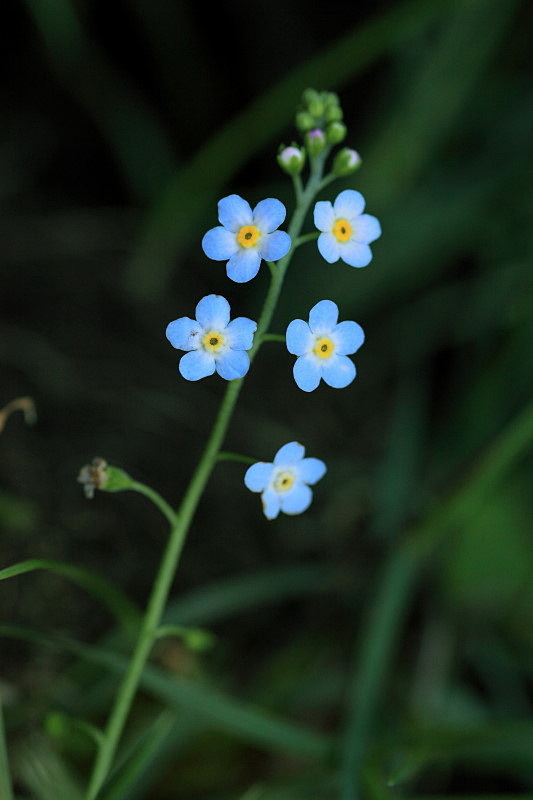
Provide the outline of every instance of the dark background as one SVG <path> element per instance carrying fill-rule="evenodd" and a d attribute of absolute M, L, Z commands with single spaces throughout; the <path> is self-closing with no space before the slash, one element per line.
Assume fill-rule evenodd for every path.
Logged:
<path fill-rule="evenodd" d="M 220 644 L 200 661 L 202 673 L 231 692 L 334 732 L 342 723 L 352 652 L 387 554 L 463 491 L 461 512 L 440 527 L 417 579 L 386 691 L 393 718 L 400 727 L 414 717 L 438 725 L 521 724 L 531 720 L 532 622 L 531 430 L 533 94 L 531 80 L 531 7 L 526 1 L 416 2 L 357 2 L 315 7 L 299 2 L 200 4 L 164 1 L 54 2 L 5 2 L 0 40 L 0 253 L 1 267 L 0 404 L 24 395 L 34 399 L 38 420 L 31 428 L 15 413 L 0 436 L 1 567 L 29 558 L 56 559 L 95 568 L 143 603 L 151 586 L 167 531 L 157 511 L 138 494 L 99 494 L 89 502 L 76 480 L 80 467 L 98 455 L 119 466 L 177 505 L 205 442 L 226 384 L 216 376 L 192 385 L 177 373 L 178 354 L 164 338 L 167 322 L 192 313 L 202 295 L 216 291 L 229 299 L 233 314 L 257 318 L 269 282 L 266 266 L 251 284 L 231 284 L 221 263 L 209 261 L 199 246 L 204 232 L 216 224 L 216 201 L 234 191 L 251 202 L 276 196 L 293 209 L 292 185 L 275 163 L 278 146 L 298 138 L 292 121 L 304 88 L 338 91 L 349 131 L 345 143 L 363 155 L 361 171 L 322 194 L 332 200 L 342 188 L 358 188 L 384 228 L 364 271 L 322 261 L 313 244 L 299 249 L 291 265 L 273 329 L 277 333 L 325 296 L 338 302 L 342 319 L 356 319 L 366 331 L 366 342 L 355 358 L 359 376 L 348 389 L 301 393 L 292 380 L 292 359 L 281 344 L 265 344 L 247 380 L 224 447 L 268 462 L 286 441 L 297 439 L 329 465 L 310 509 L 302 516 L 265 521 L 258 499 L 242 486 L 243 464 L 217 465 L 195 518 L 175 585 L 175 598 L 213 586 L 219 593 L 198 623 L 216 631 Z M 109 619 L 85 593 L 46 571 L 14 579 L 0 586 L 4 620 L 93 643 L 109 629 Z M 56 680 L 70 662 L 39 647 L 2 639 L 2 679 L 12 702 L 10 730 L 15 749 L 40 727 L 49 707 L 57 703 Z M 217 741 L 210 774 L 168 773 L 149 797 L 240 796 L 251 783 L 285 776 L 278 762 L 232 741 Z M 410 792 L 533 791 L 532 755 L 522 733 L 499 767 L 461 757 L 431 775 L 424 764 L 407 785 Z M 259 574 L 268 589 L 249 592 L 231 613 L 216 610 L 236 580 Z M 21 787 L 36 792 L 21 765 Z M 83 747 L 76 769 L 86 770 Z"/>

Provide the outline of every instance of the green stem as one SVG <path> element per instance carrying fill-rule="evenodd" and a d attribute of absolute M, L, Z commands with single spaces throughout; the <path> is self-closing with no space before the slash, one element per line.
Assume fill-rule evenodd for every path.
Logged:
<path fill-rule="evenodd" d="M 263 342 L 270 341 L 281 342 L 285 342 L 286 338 L 285 335 L 281 334 L 267 333 L 263 335 Z"/>
<path fill-rule="evenodd" d="M 130 487 L 128 488 L 145 496 L 152 501 L 155 506 L 161 511 L 171 525 L 173 525 L 176 521 L 176 514 L 170 505 L 154 490 L 150 487 L 143 484 L 137 481 L 132 481 Z"/>
<path fill-rule="evenodd" d="M 178 510 L 172 517 L 163 511 L 171 523 L 170 535 L 152 591 L 135 649 L 116 697 L 104 734 L 104 741 L 96 759 L 87 794 L 87 800 L 95 800 L 107 777 L 145 666 L 150 654 L 165 607 L 187 534 L 195 512 L 210 475 L 217 461 L 244 379 L 240 378 L 229 382 L 210 436 Z M 312 161 L 309 180 L 304 191 L 299 194 L 295 210 L 288 231 L 293 244 L 286 256 L 277 263 L 277 268 L 271 270 L 271 279 L 269 288 L 259 320 L 253 346 L 249 352 L 250 362 L 255 358 L 270 325 L 280 293 L 285 275 L 294 251 L 294 243 L 299 234 L 311 203 L 321 185 L 324 162 L 328 154 L 327 149 Z M 146 495 L 148 487 L 139 484 Z"/>
<path fill-rule="evenodd" d="M 300 236 L 294 243 L 294 248 L 296 248 L 303 244 L 317 239 L 320 234 L 319 230 Z"/>

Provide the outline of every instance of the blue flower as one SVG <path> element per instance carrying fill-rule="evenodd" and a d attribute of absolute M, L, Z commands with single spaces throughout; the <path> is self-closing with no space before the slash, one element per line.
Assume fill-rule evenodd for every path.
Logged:
<path fill-rule="evenodd" d="M 219 295 L 212 294 L 202 298 L 196 306 L 196 320 L 184 316 L 169 323 L 166 329 L 166 336 L 174 348 L 188 351 L 179 361 L 179 370 L 182 376 L 188 380 L 195 381 L 217 372 L 223 378 L 228 381 L 243 377 L 248 371 L 250 362 L 247 350 L 251 349 L 257 325 L 253 320 L 243 317 L 238 317 L 230 322 L 230 306 L 227 300 Z"/>
<path fill-rule="evenodd" d="M 326 466 L 323 461 L 315 458 L 304 458 L 305 448 L 297 442 L 290 442 L 281 447 L 275 455 L 273 463 L 258 462 L 249 467 L 244 476 L 244 482 L 247 488 L 254 492 L 261 492 L 264 515 L 269 519 L 275 519 L 280 511 L 292 515 L 301 513 L 308 508 L 312 500 L 312 492 L 309 486 L 314 484 L 326 474 Z"/>
<path fill-rule="evenodd" d="M 293 320 L 289 325 L 286 332 L 286 345 L 289 352 L 297 356 L 293 369 L 294 380 L 302 390 L 309 392 L 317 388 L 322 378 L 332 388 L 344 388 L 352 382 L 356 375 L 355 364 L 346 356 L 356 352 L 364 341 L 364 332 L 358 323 L 351 321 L 338 322 L 338 307 L 333 301 L 325 299 L 318 302 L 310 311 L 308 323 L 300 319 Z"/>
<path fill-rule="evenodd" d="M 226 272 L 229 278 L 238 283 L 246 282 L 255 277 L 259 270 L 261 259 L 276 261 L 286 255 L 291 245 L 291 238 L 286 232 L 277 230 L 284 220 L 286 213 L 285 207 L 279 200 L 270 198 L 260 201 L 253 210 L 246 200 L 234 194 L 221 199 L 218 204 L 220 226 L 210 229 L 202 238 L 202 248 L 208 257 L 215 260 L 227 260 Z"/>
<path fill-rule="evenodd" d="M 357 191 L 348 189 L 340 192 L 333 204 L 328 201 L 320 201 L 315 204 L 314 213 L 314 224 L 322 232 L 319 236 L 317 241 L 319 252 L 328 263 L 333 263 L 341 259 L 352 267 L 363 267 L 369 264 L 372 258 L 372 254 L 369 244 L 381 236 L 381 226 L 376 217 L 362 213 L 365 203 L 363 196 Z"/>

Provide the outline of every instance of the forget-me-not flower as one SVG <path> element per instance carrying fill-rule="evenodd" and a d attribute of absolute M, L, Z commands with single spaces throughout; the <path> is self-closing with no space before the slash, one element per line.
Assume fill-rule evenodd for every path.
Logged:
<path fill-rule="evenodd" d="M 369 264 L 372 258 L 372 254 L 369 244 L 381 236 L 381 225 L 376 217 L 362 213 L 365 206 L 365 200 L 360 192 L 348 189 L 339 193 L 333 204 L 328 201 L 319 201 L 315 204 L 314 213 L 314 224 L 321 231 L 317 242 L 319 251 L 327 262 L 333 263 L 341 259 L 352 267 L 363 267 Z"/>
<path fill-rule="evenodd" d="M 309 507 L 313 496 L 310 487 L 323 477 L 326 472 L 326 466 L 323 461 L 315 458 L 304 458 L 305 448 L 297 442 L 290 442 L 281 447 L 276 454 L 272 463 L 258 462 L 249 467 L 244 476 L 244 481 L 247 488 L 254 492 L 261 492 L 263 509 L 266 519 L 275 519 L 280 511 L 292 515 L 301 513 Z"/>
<path fill-rule="evenodd" d="M 243 316 L 230 320 L 230 305 L 223 296 L 212 294 L 202 298 L 196 306 L 196 319 L 183 317 L 169 323 L 166 329 L 166 336 L 174 348 L 187 351 L 179 361 L 179 370 L 182 376 L 188 380 L 195 381 L 213 374 L 215 371 L 226 380 L 241 378 L 248 372 L 250 361 L 247 351 L 252 347 L 254 334 L 257 328 L 256 322 Z"/>
<path fill-rule="evenodd" d="M 238 283 L 247 282 L 256 276 L 260 267 L 261 259 L 276 261 L 286 255 L 291 245 L 290 236 L 285 232 L 276 229 L 284 222 L 286 211 L 285 207 L 278 199 L 268 198 L 260 201 L 253 210 L 247 201 L 234 193 L 221 199 L 218 204 L 218 218 L 221 225 L 209 230 L 202 239 L 202 248 L 208 257 L 215 260 L 227 260 L 226 272 L 229 278 Z"/>
<path fill-rule="evenodd" d="M 355 365 L 347 356 L 356 352 L 364 341 L 364 332 L 360 325 L 353 321 L 345 321 L 338 323 L 338 307 L 333 301 L 325 299 L 316 303 L 310 311 L 308 323 L 301 319 L 295 319 L 289 325 L 286 332 L 286 345 L 289 352 L 298 357 L 293 365 L 293 375 L 298 386 L 303 390 L 309 392 L 317 388 L 322 378 L 332 388 L 344 388 L 352 382 L 356 375 Z"/>

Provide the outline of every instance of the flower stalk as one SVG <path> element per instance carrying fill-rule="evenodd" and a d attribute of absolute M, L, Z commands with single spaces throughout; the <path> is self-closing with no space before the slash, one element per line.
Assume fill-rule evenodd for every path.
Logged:
<path fill-rule="evenodd" d="M 142 675 L 158 631 L 188 532 L 196 510 L 212 471 L 219 458 L 224 440 L 245 378 L 239 378 L 229 382 L 221 403 L 218 414 L 203 452 L 179 507 L 173 516 L 169 515 L 166 501 L 163 507 L 156 502 L 171 524 L 170 534 L 152 590 L 134 651 L 125 673 L 104 731 L 104 737 L 96 758 L 87 793 L 86 800 L 96 800 L 109 774 Z M 281 291 L 286 273 L 296 247 L 296 243 L 312 201 L 322 187 L 324 163 L 331 148 L 327 147 L 310 160 L 310 175 L 306 186 L 297 196 L 295 209 L 288 231 L 292 244 L 286 255 L 277 262 L 277 268 L 272 271 L 269 289 L 258 322 L 254 343 L 249 352 L 250 364 L 257 354 L 271 323 Z"/>

